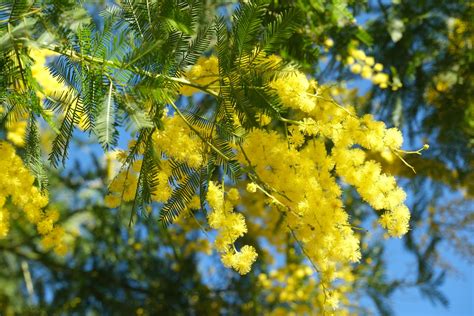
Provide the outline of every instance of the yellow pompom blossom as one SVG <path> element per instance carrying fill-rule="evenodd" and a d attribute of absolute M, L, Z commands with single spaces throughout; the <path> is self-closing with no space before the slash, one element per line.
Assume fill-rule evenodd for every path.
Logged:
<path fill-rule="evenodd" d="M 330 48 L 334 46 L 334 41 L 331 39 L 329 38 L 324 41 L 324 45 L 326 48 Z"/>
<path fill-rule="evenodd" d="M 46 67 L 47 58 L 51 57 L 58 56 L 58 54 L 52 51 L 45 49 L 40 49 L 32 48 L 29 53 L 30 57 L 35 61 L 31 67 L 32 75 L 39 84 L 40 84 L 42 91 L 38 91 L 37 94 L 41 97 L 50 95 L 55 92 L 65 91 L 64 85 L 54 78 Z"/>
<path fill-rule="evenodd" d="M 265 126 L 271 123 L 271 117 L 263 113 L 257 113 L 255 116 L 256 119 L 260 126 Z"/>
<path fill-rule="evenodd" d="M 360 50 L 356 49 L 358 50 L 351 50 L 350 52 L 351 56 L 353 56 L 356 60 L 361 61 L 365 61 L 365 60 L 367 57 L 364 51 Z"/>
<path fill-rule="evenodd" d="M 197 84 L 201 86 L 218 85 L 219 83 L 219 74 L 218 59 L 214 56 L 208 57 L 200 57 L 196 63 L 185 74 L 185 78 L 189 80 L 192 83 Z M 186 96 L 189 96 L 201 90 L 187 85 L 183 85 L 180 90 L 180 93 Z"/>
<path fill-rule="evenodd" d="M 238 238 L 243 236 L 247 232 L 247 228 L 243 214 L 233 212 L 234 204 L 236 200 L 225 199 L 224 191 L 217 185 L 211 181 L 208 188 L 207 199 L 212 211 L 208 216 L 208 220 L 210 227 L 216 229 L 218 232 L 215 242 L 216 249 L 221 253 L 221 260 L 225 266 L 234 269 L 243 275 L 249 272 L 253 263 L 257 259 L 257 254 L 254 247 L 247 245 L 242 246 L 239 252 L 235 247 L 234 243 Z M 232 195 L 236 195 L 236 191 L 233 191 Z"/>
<path fill-rule="evenodd" d="M 203 146 L 201 140 L 178 115 L 168 117 L 164 117 L 163 120 L 164 128 L 154 133 L 154 143 L 157 149 L 165 154 L 169 157 L 171 157 L 181 162 L 186 162 L 190 167 L 197 168 L 201 165 L 203 160 L 202 151 Z"/>
<path fill-rule="evenodd" d="M 374 66 L 374 70 L 377 72 L 381 72 L 384 68 L 382 64 L 380 63 L 376 63 Z"/>
<path fill-rule="evenodd" d="M 247 191 L 253 193 L 255 193 L 257 190 L 257 186 L 256 184 L 252 182 L 253 183 L 249 183 L 247 186 Z"/>
<path fill-rule="evenodd" d="M 279 308 L 275 308 L 270 311 L 269 315 L 287 315 L 289 310 L 295 315 L 353 315 L 346 310 L 339 307 L 350 305 L 348 294 L 350 294 L 355 279 L 349 266 L 346 267 L 338 272 L 337 278 L 345 281 L 344 283 L 336 285 L 329 292 L 320 286 L 322 285 L 314 278 L 314 271 L 310 267 L 298 264 L 291 263 L 266 274 L 261 273 L 258 277 L 259 285 L 267 291 L 264 299 L 270 306 L 286 304 L 290 309 L 280 310 Z M 290 254 L 295 252 L 290 250 Z"/>
<path fill-rule="evenodd" d="M 438 106 L 443 100 L 442 96 L 447 94 L 456 84 L 457 79 L 456 75 L 451 72 L 444 72 L 439 74 L 433 78 L 433 85 L 428 85 L 426 90 L 425 95 L 428 101 L 433 105 Z"/>
<path fill-rule="evenodd" d="M 65 234 L 64 229 L 55 225 L 59 217 L 59 213 L 53 209 L 45 210 L 48 203 L 48 197 L 39 190 L 34 184 L 34 178 L 23 164 L 21 158 L 17 156 L 15 150 L 10 144 L 0 141 L 0 181 L 0 238 L 4 237 L 8 234 L 9 226 L 9 214 L 11 211 L 6 204 L 7 198 L 10 198 L 11 203 L 15 208 L 22 209 L 25 213 L 27 220 L 36 225 L 38 233 L 42 236 L 41 244 L 46 249 L 54 249 L 55 252 L 62 255 L 66 253 L 67 249 L 63 239 Z"/>
<path fill-rule="evenodd" d="M 153 136 L 153 143 L 157 152 L 161 153 L 165 157 L 159 163 L 160 170 L 154 175 L 156 185 L 152 194 L 152 200 L 161 203 L 166 202 L 170 197 L 172 192 L 172 188 L 169 184 L 169 180 L 171 176 L 171 167 L 169 163 L 169 158 L 181 163 L 185 163 L 192 168 L 198 168 L 203 164 L 202 144 L 201 140 L 189 127 L 181 118 L 177 116 L 163 116 L 163 129 L 155 132 Z M 105 198 L 104 202 L 107 207 L 114 208 L 119 206 L 122 201 L 128 202 L 134 200 L 136 193 L 138 182 L 138 175 L 140 171 L 142 160 L 138 159 L 133 163 L 131 167 L 118 173 L 109 186 L 109 193 Z M 130 149 L 134 144 L 133 140 L 129 145 Z M 116 156 L 126 156 L 125 152 Z"/>
<path fill-rule="evenodd" d="M 9 213 L 7 209 L 4 206 L 6 198 L 5 196 L 1 195 L 0 198 L 0 238 L 4 237 L 8 234 L 9 228 Z"/>
<path fill-rule="evenodd" d="M 111 180 L 117 175 L 120 170 L 121 165 L 119 161 L 119 158 L 122 153 L 119 149 L 114 151 L 110 151 L 105 153 L 103 159 L 104 157 L 104 162 L 106 173 L 106 178 L 107 180 Z"/>
<path fill-rule="evenodd" d="M 388 74 L 382 72 L 384 68 L 381 63 L 376 63 L 375 59 L 371 56 L 367 56 L 363 50 L 351 48 L 349 51 L 349 55 L 346 60 L 346 62 L 350 67 L 351 72 L 355 74 L 360 74 L 362 78 L 370 80 L 376 85 L 383 89 L 387 88 L 390 85 L 394 91 L 401 87 L 401 83 L 399 81 L 395 80 L 391 82 Z"/>
<path fill-rule="evenodd" d="M 227 196 L 230 201 L 237 201 L 241 198 L 240 197 L 238 189 L 234 188 L 232 188 L 227 192 Z"/>
<path fill-rule="evenodd" d="M 296 126 L 290 126 L 288 129 L 289 134 L 288 139 L 289 143 L 296 148 L 297 148 L 304 144 L 305 138 L 303 132 L 302 134 L 302 129 Z"/>
<path fill-rule="evenodd" d="M 350 70 L 351 68 L 351 71 L 355 74 L 360 74 L 362 69 L 362 66 L 359 64 L 352 64 Z"/>
<path fill-rule="evenodd" d="M 301 110 L 304 112 L 309 112 L 313 110 L 315 106 L 315 103 L 310 93 L 314 93 L 314 86 L 317 84 L 313 81 L 309 81 L 304 73 L 297 71 L 291 71 L 275 78 L 269 85 L 270 88 L 275 90 L 279 96 L 284 106 Z"/>
<path fill-rule="evenodd" d="M 370 79 L 372 76 L 373 72 L 371 67 L 367 65 L 364 65 L 362 68 L 361 73 L 361 77 L 365 79 Z"/>
<path fill-rule="evenodd" d="M 7 134 L 7 140 L 11 142 L 13 144 L 18 147 L 23 147 L 25 144 L 25 137 L 27 126 L 27 122 L 24 120 L 17 120 L 19 121 L 11 122 L 7 122 L 6 126 Z"/>
<path fill-rule="evenodd" d="M 369 58 L 368 56 L 365 60 L 365 64 L 368 66 L 374 66 L 375 63 L 375 59 L 374 58 L 369 56 Z"/>

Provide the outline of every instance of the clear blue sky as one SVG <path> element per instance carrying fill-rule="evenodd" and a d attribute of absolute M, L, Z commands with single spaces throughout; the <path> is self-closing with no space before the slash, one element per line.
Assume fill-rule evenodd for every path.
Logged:
<path fill-rule="evenodd" d="M 396 315 L 405 316 L 474 316 L 474 310 L 473 304 L 474 298 L 474 272 L 473 265 L 468 263 L 463 259 L 453 253 L 450 249 L 444 248 L 442 260 L 447 261 L 457 269 L 458 273 L 452 273 L 447 275 L 445 282 L 441 287 L 442 292 L 446 295 L 450 303 L 447 308 L 439 304 L 434 305 L 425 297 L 421 296 L 419 289 L 412 289 L 401 291 L 397 291 L 391 299 Z M 391 239 L 386 241 L 389 245 L 386 257 L 389 263 L 389 274 L 394 276 L 405 271 L 413 271 L 413 265 L 414 261 L 403 248 L 402 241 L 397 239 Z"/>

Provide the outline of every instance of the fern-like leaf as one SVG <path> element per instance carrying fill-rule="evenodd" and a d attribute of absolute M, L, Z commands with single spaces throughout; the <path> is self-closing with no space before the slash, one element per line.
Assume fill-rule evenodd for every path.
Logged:
<path fill-rule="evenodd" d="M 141 16 L 143 12 L 141 8 L 137 5 L 136 1 L 130 0 L 122 0 L 121 3 L 123 10 L 123 15 L 124 17 L 130 25 L 143 40 L 145 37 L 144 31 L 144 27 L 141 22 L 142 20 Z"/>
<path fill-rule="evenodd" d="M 15 21 L 22 19 L 25 13 L 29 12 L 32 6 L 30 1 L 26 0 L 15 0 L 11 2 L 10 13 L 8 23 L 11 24 Z"/>
<path fill-rule="evenodd" d="M 95 118 L 95 124 L 94 131 L 99 141 L 105 150 L 107 150 L 116 143 L 118 135 L 116 128 L 115 119 L 116 111 L 114 99 L 114 88 L 113 81 L 109 79 L 110 80 L 107 93 L 103 101 L 99 106 L 97 114 Z"/>
<path fill-rule="evenodd" d="M 234 57 L 239 62 L 245 52 L 251 52 L 258 38 L 258 32 L 261 31 L 262 25 L 262 18 L 265 6 L 260 3 L 260 1 L 251 1 L 251 2 L 241 5 L 234 15 L 235 25 L 234 23 L 233 33 L 235 40 L 235 50 L 238 55 Z"/>
<path fill-rule="evenodd" d="M 301 13 L 298 9 L 294 8 L 290 8 L 280 14 L 266 27 L 264 31 L 262 40 L 261 45 L 264 51 L 269 52 L 273 52 L 279 48 L 279 45 L 283 44 L 294 32 L 299 25 L 303 17 Z"/>
<path fill-rule="evenodd" d="M 38 185 L 41 190 L 45 189 L 48 183 L 48 179 L 44 165 L 43 165 L 40 148 L 40 141 L 38 128 L 36 120 L 34 114 L 30 114 L 28 121 L 27 129 L 26 133 L 25 150 L 25 162 L 28 167 L 37 179 Z"/>
<path fill-rule="evenodd" d="M 178 185 L 174 190 L 169 200 L 165 204 L 161 210 L 160 215 L 160 221 L 166 226 L 172 223 L 180 214 L 186 207 L 198 190 L 200 186 L 201 174 L 200 170 L 193 170 L 193 172 L 187 175 Z"/>
<path fill-rule="evenodd" d="M 209 47 L 212 36 L 212 28 L 205 26 L 201 29 L 200 29 L 195 38 L 188 47 L 186 52 L 184 56 L 179 64 L 179 68 L 181 69 L 189 65 L 194 65 L 199 57 L 202 56 L 203 52 L 206 51 Z"/>
<path fill-rule="evenodd" d="M 117 105 L 123 114 L 126 129 L 131 132 L 135 132 L 145 128 L 150 128 L 154 127 L 153 121 L 148 114 L 144 109 L 140 108 L 139 104 L 135 103 L 134 101 L 127 98 L 116 98 Z"/>
<path fill-rule="evenodd" d="M 52 148 L 49 159 L 54 168 L 58 166 L 60 162 L 64 165 L 67 159 L 69 146 L 76 123 L 79 124 L 80 120 L 80 116 L 83 111 L 82 103 L 80 97 L 71 89 L 68 91 L 64 92 L 60 95 L 48 97 L 45 101 L 46 108 L 52 109 L 60 113 L 64 113 L 64 117 L 59 129 L 59 133 L 52 142 Z"/>

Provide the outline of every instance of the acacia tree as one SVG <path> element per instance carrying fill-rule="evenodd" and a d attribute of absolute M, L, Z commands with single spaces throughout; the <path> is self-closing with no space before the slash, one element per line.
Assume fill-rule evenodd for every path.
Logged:
<path fill-rule="evenodd" d="M 316 37 L 322 41 L 328 33 L 335 41 L 328 54 L 322 52 L 330 60 L 315 72 L 315 76 L 325 83 L 329 74 L 335 74 L 338 89 L 364 112 L 370 112 L 402 129 L 410 143 L 428 142 L 432 147 L 422 156 L 410 156 L 405 158 L 416 170 L 416 175 L 396 161 L 384 159 L 379 160 L 399 177 L 410 179 L 410 184 L 404 187 L 413 198 L 410 203 L 412 227 L 404 241 L 407 250 L 412 253 L 418 268 L 417 275 L 413 275 L 410 282 L 400 282 L 407 284 L 425 284 L 419 289 L 431 299 L 446 304 L 446 298 L 436 290 L 446 273 L 451 268 L 444 250 L 446 245 L 472 263 L 473 245 L 471 235 L 473 230 L 472 209 L 472 117 L 473 101 L 472 69 L 472 28 L 468 27 L 472 13 L 472 5 L 465 1 L 425 1 L 415 6 L 409 1 L 396 1 L 389 4 L 378 1 L 369 1 L 365 4 L 354 3 L 348 7 L 350 11 L 363 17 L 366 33 L 355 24 L 344 25 L 331 23 L 333 16 L 311 4 L 296 1 L 286 4 L 302 8 L 307 14 L 308 27 L 306 32 L 295 34 L 291 54 L 295 59 L 314 55 L 308 44 Z M 366 89 L 358 89 L 357 96 L 352 89 L 347 90 L 344 85 L 365 76 L 353 68 L 352 45 L 358 45 L 385 65 L 391 65 L 391 75 L 404 83 L 400 89 L 378 89 L 375 85 Z M 364 81 L 374 81 L 373 76 Z"/>
<path fill-rule="evenodd" d="M 400 90 L 403 66 L 384 70 L 385 59 L 367 55 L 355 40 L 371 45 L 372 37 L 355 24 L 351 11 L 342 1 L 314 2 L 310 11 L 304 2 L 286 3 L 256 1 L 235 6 L 201 1 L 127 1 L 103 4 L 56 1 L 18 1 L 1 5 L 1 85 L 2 119 L 6 139 L 18 147 L 2 142 L 2 197 L 9 198 L 1 211 L 0 234 L 14 238 L 26 219 L 35 225 L 43 240 L 38 248 L 32 230 L 19 234 L 29 240 L 26 254 L 15 246 L 2 248 L 22 260 L 36 261 L 35 269 L 50 268 L 51 276 L 33 285 L 55 293 L 53 302 L 38 294 L 38 310 L 122 312 L 134 310 L 138 313 L 216 311 L 265 313 L 289 310 L 299 313 L 359 313 L 364 309 L 356 301 L 361 294 L 370 296 L 380 311 L 386 313 L 385 298 L 404 283 L 386 279 L 382 254 L 384 233 L 397 237 L 408 233 L 410 214 L 405 204 L 406 193 L 396 184 L 394 175 L 411 175 L 419 150 L 402 150 L 402 134 L 365 112 L 363 99 L 316 78 L 329 74 L 336 78 L 345 68 L 372 81 L 375 87 L 368 100 L 377 100 L 378 91 Z M 79 172 L 58 176 L 43 160 L 46 153 L 53 168 L 66 164 L 70 145 L 77 136 L 77 129 L 102 145 L 110 165 L 119 164 L 118 170 L 105 173 L 98 167 L 89 176 L 104 184 L 96 189 L 98 198 L 56 207 L 55 196 L 66 187 L 76 191 L 80 188 L 68 179 L 83 175 Z M 416 286 L 425 286 L 427 294 L 443 299 L 434 287 L 443 279 L 425 266 L 439 239 L 438 234 L 419 257 L 420 271 Z M 81 227 L 79 236 L 62 223 L 57 208 L 67 217 L 85 211 L 94 218 L 94 227 Z M 217 281 L 193 265 L 214 253 L 216 269 L 232 269 L 245 276 L 238 278 L 229 270 Z M 65 295 L 60 283 L 78 276 L 89 280 Z M 332 59 L 326 70 L 313 73 L 312 68 L 325 55 Z M 157 278 L 164 284 L 179 284 L 186 298 L 152 281 Z M 47 130 L 52 132 L 51 148 L 42 148 L 40 138 Z M 45 252 L 50 248 L 63 255 L 69 250 L 70 264 Z M 410 233 L 407 244 L 417 255 L 422 251 Z M 33 283 L 22 269 L 30 296 Z M 136 234 L 142 242 L 123 244 Z M 90 293 L 84 293 L 95 284 L 104 285 Z M 159 248 L 154 255 L 141 249 Z M 89 247 L 99 250 L 100 255 L 94 256 Z M 317 46 L 329 53 L 314 53 Z M 61 179 L 47 187 L 48 179 Z M 118 147 L 119 142 L 129 141 L 125 148 Z M 356 12 L 364 5 L 356 3 L 353 8 Z M 155 264 L 166 266 L 157 272 Z M 24 198 L 25 189 L 33 193 Z M 103 258 L 115 254 L 115 260 Z M 135 302 L 124 306 L 123 300 Z"/>

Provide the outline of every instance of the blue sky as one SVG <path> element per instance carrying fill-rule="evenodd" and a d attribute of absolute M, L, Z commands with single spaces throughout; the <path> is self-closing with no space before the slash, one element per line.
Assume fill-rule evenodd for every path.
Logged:
<path fill-rule="evenodd" d="M 418 289 L 412 289 L 401 291 L 397 291 L 392 298 L 393 307 L 397 315 L 417 316 L 419 315 L 442 316 L 470 316 L 474 315 L 474 309 L 473 305 L 474 297 L 474 272 L 473 265 L 466 262 L 466 260 L 461 258 L 455 254 L 448 248 L 442 246 L 443 254 L 443 260 L 447 261 L 455 267 L 458 271 L 457 273 L 450 273 L 441 287 L 442 292 L 446 295 L 450 303 L 447 308 L 439 304 L 433 305 L 426 297 L 422 297 Z M 389 246 L 389 256 L 387 256 L 390 268 L 389 273 L 393 275 L 412 269 L 412 260 L 403 249 L 402 241 L 397 239 L 388 240 Z"/>

